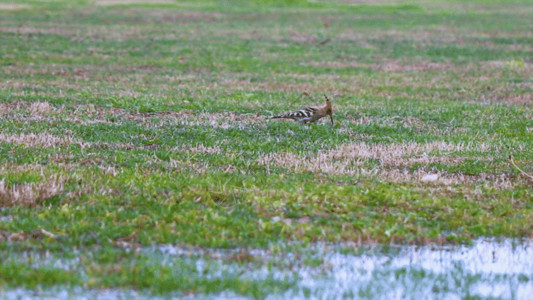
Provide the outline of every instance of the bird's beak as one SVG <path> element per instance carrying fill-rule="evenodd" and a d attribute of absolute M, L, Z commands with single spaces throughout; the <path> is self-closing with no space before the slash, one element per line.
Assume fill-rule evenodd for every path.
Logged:
<path fill-rule="evenodd" d="M 334 125 L 334 123 L 332 114 L 330 114 L 330 117 L 331 121 L 333 127 Z"/>

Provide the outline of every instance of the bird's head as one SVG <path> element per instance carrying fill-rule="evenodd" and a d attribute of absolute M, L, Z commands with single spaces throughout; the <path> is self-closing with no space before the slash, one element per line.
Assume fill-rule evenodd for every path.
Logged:
<path fill-rule="evenodd" d="M 326 112 L 330 117 L 330 118 L 332 125 L 334 125 L 333 116 L 333 106 L 331 100 L 325 95 L 324 95 L 326 103 Z"/>

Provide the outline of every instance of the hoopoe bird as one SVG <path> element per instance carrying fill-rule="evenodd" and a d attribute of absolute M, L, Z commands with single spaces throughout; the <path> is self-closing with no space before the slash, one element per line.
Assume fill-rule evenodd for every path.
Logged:
<path fill-rule="evenodd" d="M 329 115 L 331 120 L 332 125 L 334 125 L 333 116 L 333 108 L 332 103 L 328 97 L 324 95 L 325 99 L 325 104 L 321 106 L 310 106 L 299 110 L 288 112 L 278 115 L 272 117 L 272 119 L 281 118 L 285 118 L 294 120 L 300 123 L 313 123 L 326 116 Z"/>

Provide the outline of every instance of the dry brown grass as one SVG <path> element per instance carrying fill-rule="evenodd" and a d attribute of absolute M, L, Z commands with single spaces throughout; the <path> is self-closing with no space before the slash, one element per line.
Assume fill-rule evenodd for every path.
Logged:
<path fill-rule="evenodd" d="M 457 164 L 465 159 L 461 157 L 449 156 L 432 156 L 428 154 L 433 151 L 450 152 L 464 151 L 474 146 L 448 144 L 443 142 L 434 142 L 427 144 L 410 143 L 402 144 L 393 144 L 389 145 L 360 143 L 358 144 L 345 144 L 335 150 L 321 151 L 315 155 L 307 156 L 300 156 L 294 153 L 275 153 L 264 156 L 258 163 L 262 165 L 273 164 L 278 166 L 287 167 L 297 171 L 323 172 L 329 174 L 337 174 L 356 175 L 361 173 L 360 167 L 364 165 L 365 161 L 371 159 L 378 160 L 382 167 L 402 167 L 412 165 L 416 163 L 425 164 L 440 162 L 438 163 Z M 487 150 L 486 145 L 480 145 L 475 147 L 481 151 Z"/>
<path fill-rule="evenodd" d="M 0 69 L 9 72 L 25 72 L 31 74 L 58 74 L 43 81 L 8 81 L 0 83 L 0 87 L 13 89 L 13 95 L 57 96 L 57 92 L 46 91 L 45 85 L 69 91 L 87 88 L 87 83 L 103 80 L 111 85 L 120 86 L 100 95 L 95 87 L 95 96 L 138 98 L 144 96 L 135 89 L 140 85 L 146 84 L 147 80 L 158 82 L 157 87 L 161 94 L 175 96 L 173 89 L 176 85 L 194 89 L 218 90 L 222 87 L 233 90 L 246 91 L 295 92 L 325 93 L 343 95 L 352 95 L 369 94 L 379 97 L 414 97 L 428 101 L 465 98 L 475 102 L 498 102 L 512 104 L 526 104 L 531 101 L 527 94 L 516 96 L 510 95 L 518 86 L 500 87 L 490 82 L 499 77 L 509 63 L 496 61 L 479 64 L 455 65 L 443 62 L 416 62 L 405 60 L 384 60 L 369 64 L 360 63 L 348 57 L 339 61 L 313 62 L 307 64 L 315 66 L 344 67 L 366 67 L 384 72 L 388 75 L 380 79 L 371 80 L 357 76 L 343 76 L 332 74 L 311 75 L 307 74 L 287 74 L 261 81 L 253 81 L 245 78 L 253 78 L 255 74 L 241 74 L 225 73 L 215 82 L 205 82 L 202 75 L 166 75 L 153 77 L 153 73 L 167 72 L 162 68 L 155 68 L 141 65 L 128 67 L 114 66 L 82 66 L 77 70 L 69 70 L 63 65 L 38 67 L 10 66 Z M 513 69 L 513 72 L 518 72 L 526 76 L 532 72 L 533 68 L 526 63 L 524 67 Z M 497 93 L 483 90 L 489 85 L 495 89 L 503 89 Z M 454 91 L 453 87 L 460 83 L 466 88 L 461 91 Z M 429 79 L 422 73 L 432 71 L 436 74 Z M 383 85 L 391 88 L 384 89 Z M 419 90 L 428 92 L 417 92 Z"/>
<path fill-rule="evenodd" d="M 466 37 L 475 36 L 477 33 L 466 31 L 459 31 L 453 27 L 438 26 L 438 28 L 404 31 L 394 29 L 378 30 L 367 32 L 361 31 L 355 28 L 348 28 L 333 37 L 336 39 L 355 42 L 367 48 L 374 48 L 378 46 L 376 44 L 372 44 L 371 40 L 408 41 L 414 41 L 420 43 L 444 43 L 463 44 Z"/>
<path fill-rule="evenodd" d="M 262 40 L 275 41 L 281 44 L 286 43 L 316 44 L 320 42 L 319 38 L 315 33 L 296 30 L 290 30 L 278 28 L 274 29 L 239 29 L 235 28 L 233 29 L 218 29 L 208 32 L 203 32 L 204 36 L 213 35 L 217 37 L 221 37 L 234 38 L 248 40 Z M 259 14 L 254 17 L 258 18 L 266 18 L 266 15 Z M 266 55 L 272 55 L 270 52 Z"/>
<path fill-rule="evenodd" d="M 390 72 L 404 72 L 408 71 L 415 72 L 440 71 L 449 70 L 456 67 L 450 63 L 428 62 L 421 62 L 413 63 L 403 62 L 398 60 L 389 59 L 379 63 L 366 64 L 348 60 L 339 61 L 314 62 L 309 64 L 313 66 L 336 68 L 369 68 L 374 70 Z"/>
<path fill-rule="evenodd" d="M 76 34 L 76 31 L 67 28 L 55 27 L 51 28 L 41 27 L 36 27 L 23 26 L 19 27 L 0 27 L 0 32 L 12 33 L 23 34 L 53 34 L 69 36 Z"/>
<path fill-rule="evenodd" d="M 25 4 L 18 4 L 4 3 L 0 3 L 0 10 L 18 10 L 30 8 L 30 6 Z"/>
<path fill-rule="evenodd" d="M 504 103 L 516 105 L 532 105 L 533 103 L 533 93 L 527 93 L 523 94 L 519 94 L 509 95 L 503 98 L 502 101 Z"/>
<path fill-rule="evenodd" d="M 27 88 L 34 89 L 41 89 L 43 86 L 40 84 L 31 82 L 15 81 L 7 80 L 9 81 L 4 81 L 0 82 L 0 89 L 7 89 L 11 88 L 16 89 L 23 89 Z"/>
<path fill-rule="evenodd" d="M 508 175 L 481 174 L 477 175 L 449 174 L 445 172 L 420 169 L 413 172 L 407 168 L 415 164 L 426 165 L 433 163 L 440 163 L 450 165 L 458 164 L 464 161 L 465 157 L 453 156 L 434 156 L 429 153 L 435 151 L 451 153 L 462 151 L 488 151 L 490 147 L 484 144 L 474 145 L 457 145 L 440 142 L 434 142 L 427 144 L 414 143 L 385 145 L 379 144 L 346 144 L 334 150 L 322 151 L 314 155 L 299 155 L 295 153 L 274 153 L 266 155 L 257 162 L 261 165 L 273 165 L 288 168 L 294 172 L 303 172 L 322 173 L 332 175 L 343 175 L 368 177 L 391 182 L 411 182 L 419 184 L 432 184 L 449 186 L 458 185 L 482 184 L 486 188 L 506 189 L 511 188 L 516 184 Z M 366 169 L 364 167 L 368 160 L 377 160 L 380 168 Z"/>
<path fill-rule="evenodd" d="M 13 242 L 16 241 L 24 241 L 30 239 L 35 239 L 39 240 L 45 238 L 50 238 L 55 239 L 64 237 L 64 235 L 60 235 L 54 234 L 42 228 L 41 228 L 32 232 L 28 232 L 22 231 L 13 233 L 2 229 L 0 229 L 0 241 L 8 240 Z"/>
<path fill-rule="evenodd" d="M 372 64 L 370 68 L 377 70 L 381 70 L 391 72 L 399 72 L 412 71 L 416 72 L 439 71 L 443 71 L 451 69 L 455 66 L 449 63 L 427 62 L 423 62 L 411 64 L 406 64 L 396 60 L 388 60 L 379 64 Z"/>
<path fill-rule="evenodd" d="M 465 128 L 467 127 L 455 126 L 449 123 L 443 122 L 439 124 L 429 123 L 415 117 L 389 117 L 385 119 L 380 118 L 376 118 L 372 116 L 364 116 L 360 118 L 363 120 L 349 118 L 353 124 L 379 124 L 382 126 L 396 127 L 396 126 L 400 125 L 404 127 L 419 131 L 423 131 L 428 134 L 441 135 L 446 135 L 452 133 L 457 133 L 464 132 L 469 129 Z"/>
<path fill-rule="evenodd" d="M 32 133 L 8 134 L 0 133 L 0 142 L 3 142 L 18 145 L 24 145 L 29 147 L 42 148 L 54 148 L 60 146 L 67 146 L 73 143 L 84 144 L 79 141 L 70 137 L 59 137 L 52 134 L 44 133 L 37 133 L 39 134 Z"/>
<path fill-rule="evenodd" d="M 0 207 L 14 206 L 39 207 L 43 201 L 57 195 L 61 194 L 64 189 L 64 179 L 60 177 L 49 177 L 42 182 L 36 183 L 20 184 L 12 186 L 7 185 L 4 180 L 0 181 Z"/>
<path fill-rule="evenodd" d="M 119 124 L 125 121 L 131 121 L 148 128 L 156 128 L 162 126 L 176 125 L 195 126 L 209 126 L 215 128 L 244 128 L 264 121 L 267 117 L 256 114 L 236 114 L 232 112 L 208 113 L 195 114 L 191 111 L 155 113 L 137 113 L 118 108 L 108 108 L 92 105 L 79 105 L 70 110 L 63 107 L 56 108 L 47 102 L 34 102 L 15 101 L 6 103 L 0 103 L 0 116 L 7 119 L 15 120 L 19 122 L 30 122 L 34 121 L 45 122 L 68 122 L 85 125 L 100 124 Z M 134 149 L 138 147 L 131 143 L 118 143 L 86 142 L 69 136 L 61 137 L 47 133 L 23 133 L 19 134 L 0 134 L 0 142 L 39 148 L 51 148 L 76 144 L 83 148 L 114 149 Z M 206 154 L 215 154 L 221 152 L 220 148 L 216 147 L 211 148 L 201 145 L 194 147 L 175 147 L 172 151 L 188 151 Z M 140 148 L 151 148 L 151 145 L 145 145 Z M 108 120 L 110 116 L 116 117 L 113 121 Z"/>
<path fill-rule="evenodd" d="M 378 97 L 391 98 L 399 97 L 406 98 L 415 98 L 428 101 L 439 101 L 460 98 L 472 98 L 476 101 L 484 101 L 480 99 L 475 99 L 470 91 L 476 91 L 476 95 L 480 96 L 487 91 L 481 89 L 481 81 L 489 81 L 494 80 L 502 69 L 495 69 L 479 71 L 481 67 L 473 65 L 457 66 L 446 63 L 437 63 L 425 62 L 413 63 L 396 61 L 392 63 L 370 64 L 365 65 L 354 62 L 334 62 L 333 65 L 340 66 L 358 66 L 371 68 L 388 73 L 384 78 L 372 80 L 358 76 L 344 76 L 328 74 L 314 75 L 286 74 L 277 78 L 271 78 L 265 81 L 258 82 L 247 79 L 239 79 L 229 74 L 223 77 L 216 83 L 205 83 L 206 87 L 210 89 L 216 89 L 222 86 L 228 89 L 242 91 L 256 91 L 300 93 L 304 91 L 311 93 L 324 93 L 340 95 L 360 95 L 364 94 Z M 454 91 L 453 86 L 460 84 L 466 88 L 462 91 Z M 429 78 L 422 73 L 435 70 L 435 74 Z M 470 76 L 464 76 L 466 71 L 477 74 Z M 319 65 L 328 63 L 315 62 L 309 65 Z M 512 88 L 507 88 L 508 93 Z M 448 72 L 439 72 L 445 70 Z"/>
<path fill-rule="evenodd" d="M 384 180 L 388 182 L 400 183 L 411 182 L 415 184 L 430 184 L 434 186 L 466 186 L 477 185 L 487 189 L 495 189 L 500 190 L 511 189 L 522 182 L 513 178 L 506 174 L 493 174 L 483 173 L 475 175 L 468 175 L 457 173 L 450 174 L 445 172 L 435 171 L 429 171 L 420 169 L 413 172 L 407 169 L 391 169 L 377 172 L 371 176 L 373 176 L 378 179 Z"/>
<path fill-rule="evenodd" d="M 78 77 L 83 80 L 87 81 L 88 79 L 87 75 L 91 75 L 95 72 L 92 71 L 97 68 L 91 65 L 83 65 L 73 68 L 73 70 L 68 70 L 68 65 L 54 64 L 26 65 L 13 64 L 8 66 L 0 67 L 0 70 L 5 73 L 11 75 L 41 75 L 64 76 L 68 76 L 69 79 L 78 79 Z M 101 69 L 105 67 L 100 67 Z"/>
<path fill-rule="evenodd" d="M 491 89 L 490 91 L 479 95 L 475 101 L 470 101 L 473 103 L 500 104 L 513 105 L 529 105 L 533 104 L 533 93 L 529 93 L 519 94 L 510 93 L 508 89 L 501 88 Z"/>
<path fill-rule="evenodd" d="M 7 119 L 15 120 L 19 122 L 31 122 L 35 121 L 48 122 L 68 122 L 85 125 L 98 124 L 112 124 L 114 123 L 106 119 L 106 115 L 104 112 L 98 116 L 97 114 L 87 115 L 87 107 L 93 107 L 93 111 L 95 106 L 79 105 L 76 109 L 67 111 L 64 106 L 57 108 L 47 102 L 37 102 L 11 101 L 13 102 L 0 103 L 0 116 Z M 61 115 L 63 113 L 67 113 L 67 116 Z"/>
<path fill-rule="evenodd" d="M 96 0 L 92 2 L 96 5 L 104 6 L 117 5 L 138 4 L 167 4 L 174 3 L 174 1 L 170 0 Z"/>
<path fill-rule="evenodd" d="M 69 69 L 70 65 L 60 64 L 20 65 L 16 64 L 7 66 L 0 67 L 2 71 L 8 74 L 25 75 L 42 75 L 65 76 L 70 79 L 74 78 L 87 79 L 89 75 L 93 75 L 96 73 L 105 73 L 107 72 L 120 75 L 126 77 L 134 73 L 144 73 L 153 75 L 153 73 L 168 72 L 171 70 L 165 68 L 146 65 L 130 65 L 126 66 L 118 65 L 96 65 L 86 64 L 78 65 L 70 71 Z"/>
<path fill-rule="evenodd" d="M 21 106 L 19 105 L 26 102 L 13 101 L 15 102 L 0 103 L 0 116 L 2 116 L 4 117 L 11 114 L 16 111 L 20 110 Z"/>
<path fill-rule="evenodd" d="M 215 128 L 221 128 L 226 129 L 232 127 L 241 127 L 256 123 L 265 120 L 264 116 L 256 114 L 237 114 L 233 112 L 205 113 L 196 114 L 191 111 L 170 112 L 158 113 L 133 113 L 120 109 L 105 109 L 97 108 L 98 112 L 96 113 L 102 117 L 108 113 L 143 125 L 149 127 L 157 126 L 161 123 L 168 125 L 202 126 L 209 126 Z M 156 122 L 153 121 L 155 118 Z"/>
<path fill-rule="evenodd" d="M 106 119 L 111 115 L 126 120 L 134 122 L 147 127 L 153 127 L 160 126 L 160 124 L 169 125 L 202 126 L 201 125 L 219 128 L 241 127 L 256 123 L 265 120 L 265 116 L 254 114 L 237 114 L 233 112 L 205 113 L 196 114 L 191 111 L 165 112 L 157 113 L 140 113 L 132 112 L 119 108 L 107 108 L 91 105 L 79 105 L 72 111 L 68 111 L 69 117 L 61 120 L 73 122 L 112 123 Z M 80 120 L 81 115 L 90 120 Z"/>
<path fill-rule="evenodd" d="M 457 12 L 461 11 L 464 12 L 473 12 L 487 14 L 492 14 L 496 13 L 503 14 L 510 14 L 518 16 L 525 15 L 529 15 L 533 12 L 533 8 L 529 5 L 525 4 L 509 2 L 505 2 L 497 3 L 493 2 L 488 5 L 488 1 L 485 5 L 483 2 L 474 2 L 472 3 L 468 1 L 459 2 L 445 1 L 433 2 L 435 1 L 426 1 L 424 4 L 428 9 L 431 13 L 435 8 L 439 9 L 434 11 L 438 13 L 443 9 L 451 10 Z"/>
<path fill-rule="evenodd" d="M 286 82 L 275 80 L 260 82 L 252 82 L 249 80 L 244 80 L 231 78 L 227 78 L 216 84 L 232 90 L 247 91 L 257 91 L 280 92 L 291 92 L 300 93 L 304 91 L 311 93 L 321 93 L 336 94 L 341 91 L 345 93 L 350 92 L 355 93 L 357 89 L 353 89 L 353 83 L 350 85 L 340 85 L 341 82 L 335 81 L 336 77 L 340 80 L 341 76 L 331 76 L 328 78 L 321 77 L 320 80 L 315 80 L 307 82 Z"/>
<path fill-rule="evenodd" d="M 47 114 L 51 113 L 55 111 L 54 107 L 49 103 L 47 102 L 32 102 L 29 106 L 29 111 L 31 115 L 38 115 Z"/>
<path fill-rule="evenodd" d="M 145 15 L 149 17 L 157 19 L 159 21 L 176 23 L 180 23 L 182 24 L 188 21 L 212 22 L 224 17 L 223 13 L 212 11 L 194 11 L 190 10 L 182 11 L 169 10 L 159 9 L 155 9 L 148 11 L 143 9 L 141 10 L 132 9 L 131 12 L 141 12 Z"/>
<path fill-rule="evenodd" d="M 401 1 L 387 0 L 338 0 L 336 1 L 341 3 L 348 4 L 381 4 L 385 3 L 390 4 L 395 4 L 402 3 Z"/>
<path fill-rule="evenodd" d="M 197 162 L 183 161 L 171 159 L 171 160 L 164 164 L 164 168 L 171 171 L 184 172 L 188 173 L 193 172 L 198 175 L 206 175 L 209 171 L 209 164 L 206 162 Z"/>

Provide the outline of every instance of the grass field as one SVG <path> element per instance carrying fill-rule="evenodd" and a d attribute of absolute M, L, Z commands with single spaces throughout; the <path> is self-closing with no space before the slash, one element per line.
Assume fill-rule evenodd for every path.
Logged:
<path fill-rule="evenodd" d="M 182 267 L 180 273 L 144 252 L 147 247 L 170 244 L 197 249 L 242 249 L 227 258 L 230 263 L 260 265 L 262 261 L 245 250 L 260 248 L 276 254 L 280 244 L 304 246 L 316 242 L 371 244 L 467 243 L 481 236 L 526 237 L 533 235 L 533 182 L 510 163 L 509 154 L 524 172 L 533 174 L 533 6 L 530 1 L 371 1 L 170 1 L 95 0 L 77 1 L 0 0 L 0 257 L 0 287 L 81 286 L 88 289 L 130 288 L 158 293 L 218 293 L 226 291 L 258 298 L 290 288 L 291 281 L 271 277 L 256 281 L 233 274 L 214 278 L 198 273 L 194 262 L 178 257 L 173 263 Z M 326 121 L 310 125 L 268 119 L 273 114 L 322 102 L 324 93 L 333 99 L 335 127 Z M 76 268 L 39 263 L 30 253 L 76 259 Z M 199 255 L 216 263 L 216 258 Z"/>

